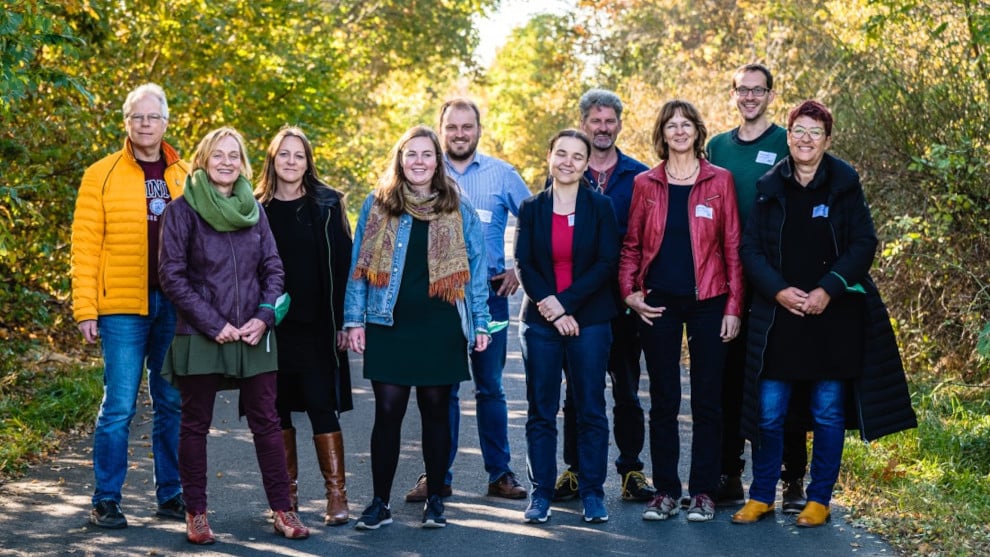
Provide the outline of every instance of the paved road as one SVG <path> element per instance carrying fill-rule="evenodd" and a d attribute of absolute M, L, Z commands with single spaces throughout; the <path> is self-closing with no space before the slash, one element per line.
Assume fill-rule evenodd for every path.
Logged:
<path fill-rule="evenodd" d="M 259 557 L 265 555 L 303 556 L 442 555 L 500 556 L 589 555 L 639 555 L 671 552 L 680 556 L 738 555 L 756 551 L 761 555 L 895 555 L 894 550 L 880 539 L 845 522 L 842 509 L 834 508 L 834 520 L 822 529 L 796 529 L 793 515 L 781 515 L 747 527 L 730 524 L 730 510 L 722 510 L 708 523 L 687 523 L 683 514 L 666 522 L 641 521 L 642 504 L 621 501 L 619 476 L 611 468 L 605 488 L 609 523 L 589 526 L 582 521 L 580 501 L 554 505 L 551 522 L 538 527 L 521 522 L 526 502 L 486 498 L 486 476 L 478 447 L 474 403 L 469 384 L 462 385 L 463 414 L 460 451 L 455 467 L 454 496 L 447 501 L 448 527 L 442 530 L 420 529 L 421 505 L 403 503 L 403 495 L 422 471 L 418 411 L 412 400 L 404 425 L 404 443 L 392 498 L 395 523 L 374 532 L 356 531 L 352 524 L 330 528 L 322 525 L 322 484 L 314 453 L 306 441 L 310 430 L 304 414 L 297 415 L 300 444 L 300 500 L 302 519 L 313 529 L 309 540 L 290 541 L 273 534 L 247 424 L 237 418 L 237 393 L 229 390 L 219 395 L 209 442 L 210 522 L 219 538 L 215 546 L 197 547 L 186 543 L 183 523 L 155 518 L 150 441 L 150 406 L 145 400 L 132 427 L 130 469 L 124 489 L 123 508 L 131 526 L 117 531 L 95 528 L 87 523 L 92 488 L 91 436 L 66 445 L 52 462 L 34 467 L 24 479 L 0 487 L 0 505 L 5 525 L 0 531 L 0 555 L 39 556 L 169 556 L 190 555 Z M 373 416 L 373 394 L 354 360 L 355 410 L 342 416 L 351 514 L 355 519 L 371 498 L 369 442 Z M 512 464 L 520 478 L 525 478 L 525 383 L 514 319 L 504 382 L 509 402 Z M 689 440 L 690 422 L 687 385 L 681 414 L 682 443 Z M 682 478 L 686 483 L 689 447 L 681 445 Z M 610 447 L 610 463 L 617 456 L 614 445 Z M 645 371 L 641 391 L 646 398 Z"/>

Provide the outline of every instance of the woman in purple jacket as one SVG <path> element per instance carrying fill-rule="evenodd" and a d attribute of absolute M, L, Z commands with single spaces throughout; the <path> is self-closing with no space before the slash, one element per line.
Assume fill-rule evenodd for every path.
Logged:
<path fill-rule="evenodd" d="M 281 428 L 275 404 L 277 356 L 273 327 L 275 323 L 274 304 L 283 290 L 283 269 L 267 219 L 252 195 L 251 170 L 240 133 L 227 126 L 208 133 L 197 147 L 184 195 L 168 205 L 162 219 L 159 269 L 162 289 L 178 309 L 177 333 L 167 355 L 162 374 L 180 389 L 182 403 L 179 449 L 179 473 L 187 504 L 187 540 L 198 545 L 216 541 L 207 520 L 207 440 L 217 389 L 239 388 L 241 409 L 251 429 L 269 506 L 274 512 L 274 530 L 288 538 L 306 538 L 309 532 L 292 509 Z"/>

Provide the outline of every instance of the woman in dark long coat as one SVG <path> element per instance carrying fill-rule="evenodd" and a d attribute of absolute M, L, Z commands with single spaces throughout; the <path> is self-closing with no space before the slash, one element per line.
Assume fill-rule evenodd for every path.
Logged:
<path fill-rule="evenodd" d="M 323 522 L 332 526 L 348 523 L 348 505 L 346 493 L 343 438 L 338 415 L 352 408 L 350 377 L 346 352 L 347 336 L 343 329 L 343 305 L 352 241 L 342 194 L 323 183 L 316 172 L 312 147 L 302 130 L 296 127 L 284 127 L 273 139 L 268 149 L 261 178 L 255 192 L 265 209 L 284 266 L 286 291 L 292 299 L 287 315 L 275 329 L 280 344 L 277 406 L 282 428 L 293 509 L 298 509 L 298 473 L 296 435 L 291 416 L 293 411 L 307 412 L 312 427 L 313 439 L 326 492 L 327 504 Z"/>
<path fill-rule="evenodd" d="M 798 515 L 797 526 L 816 527 L 828 521 L 830 499 L 839 472 L 846 428 L 857 429 L 867 441 L 917 425 L 889 317 L 869 274 L 878 240 L 857 172 L 847 163 L 825 152 L 831 144 L 833 119 L 827 107 L 815 101 L 806 101 L 791 111 L 788 121 L 789 156 L 758 181 L 756 201 L 745 231 L 741 251 L 745 271 L 755 291 L 749 331 L 743 428 L 753 447 L 753 477 L 749 501 L 731 520 L 745 525 L 773 513 L 775 491 L 781 468 L 783 430 L 792 388 L 800 383 L 809 387 L 814 439 L 807 507 Z"/>

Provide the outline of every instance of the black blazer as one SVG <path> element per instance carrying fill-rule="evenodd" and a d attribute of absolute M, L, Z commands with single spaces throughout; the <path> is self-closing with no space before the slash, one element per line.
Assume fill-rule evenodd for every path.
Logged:
<path fill-rule="evenodd" d="M 518 276 L 525 293 L 520 319 L 528 323 L 546 322 L 537 310 L 538 301 L 555 294 L 568 315 L 573 315 L 580 325 L 590 325 L 610 320 L 619 312 L 611 287 L 617 273 L 620 241 L 616 219 L 611 200 L 606 196 L 582 186 L 578 193 L 575 208 L 573 282 L 565 291 L 557 293 L 553 267 L 551 239 L 552 219 L 552 188 L 539 193 L 523 202 L 519 209 L 515 243 L 515 264 Z"/>

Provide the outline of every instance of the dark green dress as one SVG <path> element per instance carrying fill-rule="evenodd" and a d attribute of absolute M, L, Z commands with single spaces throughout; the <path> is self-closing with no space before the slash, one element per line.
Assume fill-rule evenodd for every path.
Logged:
<path fill-rule="evenodd" d="M 442 300 L 428 296 L 429 278 L 427 259 L 428 235 L 428 223 L 413 219 L 407 254 L 393 314 L 394 324 L 390 327 L 370 323 L 366 325 L 366 348 L 364 356 L 364 378 L 380 382 L 408 386 L 434 386 L 454 384 L 469 379 L 467 342 L 461 329 L 459 314 L 455 306 Z"/>

